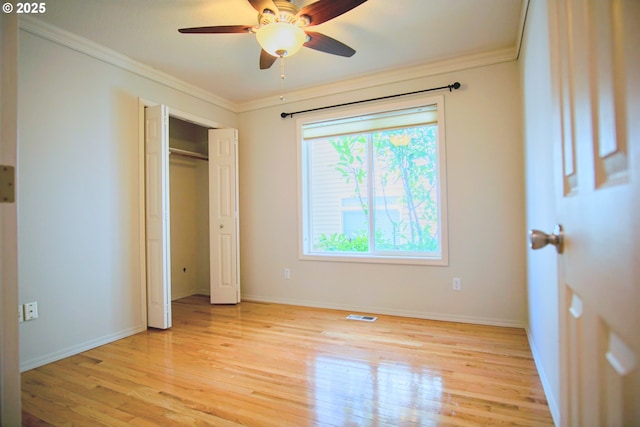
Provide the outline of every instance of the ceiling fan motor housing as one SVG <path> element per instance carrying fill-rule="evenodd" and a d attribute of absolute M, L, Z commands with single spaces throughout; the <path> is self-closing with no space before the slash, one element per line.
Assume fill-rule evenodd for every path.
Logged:
<path fill-rule="evenodd" d="M 368 0 L 317 0 L 300 8 L 289 0 L 248 0 L 251 5 L 258 13 L 257 25 L 224 25 L 183 28 L 179 29 L 179 33 L 198 34 L 254 33 L 262 48 L 260 56 L 260 69 L 269 69 L 276 59 L 295 54 L 303 46 L 314 50 L 345 57 L 350 57 L 355 54 L 355 50 L 341 42 L 318 32 L 308 31 L 304 28 L 318 25 L 335 18 L 366 2 Z"/>
<path fill-rule="evenodd" d="M 277 7 L 279 11 L 273 11 L 270 9 L 265 9 L 258 17 L 259 26 L 263 26 L 275 22 L 280 22 L 293 24 L 301 27 L 306 26 L 310 23 L 310 18 L 306 15 L 297 16 L 299 12 L 299 8 L 291 2 L 287 0 L 275 0 L 274 3 Z"/>

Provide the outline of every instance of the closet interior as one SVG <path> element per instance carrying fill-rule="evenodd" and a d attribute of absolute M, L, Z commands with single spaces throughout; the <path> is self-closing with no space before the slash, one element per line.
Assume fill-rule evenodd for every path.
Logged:
<path fill-rule="evenodd" d="M 171 274 L 171 301 L 195 294 L 210 295 L 209 216 L 208 139 L 208 128 L 170 116 L 169 121 L 169 171 Z"/>

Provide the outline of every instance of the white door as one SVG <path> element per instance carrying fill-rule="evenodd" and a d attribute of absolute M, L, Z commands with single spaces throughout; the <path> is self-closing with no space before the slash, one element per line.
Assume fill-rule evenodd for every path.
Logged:
<path fill-rule="evenodd" d="M 145 108 L 145 150 L 146 198 L 146 248 L 147 294 L 148 326 L 163 329 L 171 328 L 171 284 L 170 237 L 169 174 L 168 112 L 164 104 Z"/>
<path fill-rule="evenodd" d="M 565 253 L 559 256 L 561 412 L 563 426 L 640 426 L 640 87 L 640 2 L 635 0 L 567 0 L 549 2 L 554 89 L 554 117 L 558 118 L 556 129 L 556 201 L 559 222 L 565 227 Z"/>
<path fill-rule="evenodd" d="M 209 133 L 209 204 L 210 226 L 210 300 L 212 304 L 235 304 L 240 302 L 239 249 L 238 198 L 237 159 L 237 129 L 211 129 Z"/>

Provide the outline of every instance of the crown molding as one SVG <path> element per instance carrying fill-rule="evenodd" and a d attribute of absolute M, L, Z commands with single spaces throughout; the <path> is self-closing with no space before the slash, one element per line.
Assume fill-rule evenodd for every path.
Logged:
<path fill-rule="evenodd" d="M 301 101 L 358 90 L 423 78 L 506 62 L 517 60 L 518 49 L 513 47 L 488 52 L 476 53 L 464 56 L 420 65 L 406 68 L 374 73 L 334 83 L 325 84 L 302 90 L 287 93 L 285 102 L 281 101 L 274 96 L 244 103 L 237 104 L 237 112 L 244 112 L 276 106 L 280 106 Z"/>
<path fill-rule="evenodd" d="M 246 102 L 237 103 L 224 98 L 132 59 L 122 54 L 69 32 L 43 22 L 30 16 L 22 15 L 19 20 L 20 29 L 46 39 L 120 68 L 215 105 L 234 113 L 239 113 L 277 106 L 281 106 L 302 101 L 407 81 L 518 60 L 528 7 L 530 0 L 523 0 L 517 40 L 513 47 L 485 52 L 478 52 L 459 57 L 441 60 L 410 67 L 373 73 L 333 83 L 327 83 L 287 93 L 286 101 L 281 101 L 276 95 Z"/>
<path fill-rule="evenodd" d="M 92 57 L 99 60 L 184 93 L 207 102 L 214 104 L 224 109 L 237 113 L 237 104 L 216 95 L 175 77 L 160 71 L 142 63 L 134 60 L 129 57 L 108 48 L 29 16 L 22 15 L 19 20 L 19 28 L 22 30 Z"/>
<path fill-rule="evenodd" d="M 522 46 L 522 41 L 523 41 L 526 22 L 527 15 L 529 7 L 530 0 L 523 0 L 523 3 L 521 11 L 517 36 L 516 45 L 516 59 L 519 59 L 520 53 Z"/>

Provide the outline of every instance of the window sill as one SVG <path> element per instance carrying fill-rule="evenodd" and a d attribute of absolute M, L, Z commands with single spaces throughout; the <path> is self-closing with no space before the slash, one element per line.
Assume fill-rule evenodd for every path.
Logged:
<path fill-rule="evenodd" d="M 325 254 L 301 254 L 298 259 L 305 261 L 342 262 L 351 263 L 391 264 L 408 265 L 435 266 L 448 266 L 448 260 L 446 257 L 438 258 L 414 257 L 373 256 L 365 255 Z"/>

